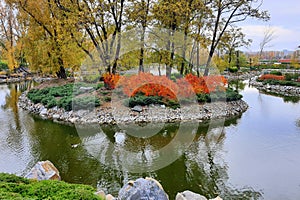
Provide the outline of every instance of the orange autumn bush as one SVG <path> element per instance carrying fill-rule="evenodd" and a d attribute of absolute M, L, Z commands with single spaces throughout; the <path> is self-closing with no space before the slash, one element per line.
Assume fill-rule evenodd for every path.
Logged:
<path fill-rule="evenodd" d="M 169 100 L 175 100 L 177 97 L 182 98 L 189 98 L 196 94 L 208 94 L 211 92 L 220 91 L 225 91 L 225 85 L 227 84 L 227 80 L 222 76 L 218 76 L 198 77 L 189 73 L 186 77 L 177 80 L 176 83 L 169 79 L 165 76 L 155 76 L 149 73 L 140 73 L 129 77 L 122 77 L 119 83 L 123 91 L 128 97 L 132 97 L 138 94 L 142 94 L 146 96 L 159 96 Z"/>
<path fill-rule="evenodd" d="M 274 80 L 283 80 L 286 78 L 284 76 L 269 74 L 265 74 L 263 75 L 258 79 L 261 80 L 271 80 L 269 79 Z"/>
<path fill-rule="evenodd" d="M 212 92 L 219 91 L 225 91 L 225 87 L 227 83 L 227 80 L 222 76 L 217 76 L 215 75 L 213 76 L 199 77 L 192 74 L 189 74 L 185 76 L 184 80 L 181 79 L 177 81 L 179 88 L 183 89 L 179 91 L 183 97 L 189 97 L 189 93 L 190 95 L 192 91 L 193 92 L 197 94 L 208 94 Z M 182 83 L 187 81 L 192 87 L 192 88 L 186 86 L 186 84 L 182 84 Z M 187 89 L 188 87 L 188 91 L 184 91 Z M 191 91 L 189 90 L 194 89 Z"/>
<path fill-rule="evenodd" d="M 146 96 L 160 96 L 169 99 L 176 99 L 176 96 L 178 89 L 177 85 L 173 81 L 169 79 L 165 76 L 155 76 L 149 73 L 139 73 L 139 74 L 128 77 L 123 77 L 120 82 L 120 85 L 123 89 L 124 95 L 125 93 L 128 97 L 132 97 L 140 93 L 144 94 Z"/>
<path fill-rule="evenodd" d="M 115 89 L 117 84 L 120 79 L 120 75 L 118 74 L 111 74 L 107 73 L 103 75 L 103 80 L 105 84 L 105 87 L 109 89 Z"/>

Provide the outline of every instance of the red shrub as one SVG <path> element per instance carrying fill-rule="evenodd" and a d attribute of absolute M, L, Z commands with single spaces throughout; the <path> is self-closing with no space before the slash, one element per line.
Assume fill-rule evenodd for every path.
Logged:
<path fill-rule="evenodd" d="M 117 84 L 120 79 L 120 75 L 118 74 L 111 74 L 107 73 L 103 75 L 104 83 L 105 83 L 105 87 L 107 87 L 109 89 L 115 89 L 115 88 Z"/>
<path fill-rule="evenodd" d="M 283 76 L 276 75 L 270 74 L 267 74 L 263 75 L 258 79 L 263 80 L 270 80 L 268 79 L 277 80 L 283 80 L 286 78 Z"/>
<path fill-rule="evenodd" d="M 218 76 L 198 77 L 189 73 L 185 78 L 177 79 L 176 83 L 169 79 L 165 76 L 155 76 L 149 73 L 140 73 L 129 77 L 122 77 L 119 84 L 122 88 L 124 93 L 129 97 L 135 96 L 136 94 L 141 93 L 147 96 L 160 96 L 167 99 L 175 99 L 178 97 L 183 98 L 187 98 L 191 97 L 196 94 L 213 92 L 217 90 L 225 90 L 225 85 L 227 84 L 227 80 L 222 76 Z"/>
<path fill-rule="evenodd" d="M 131 76 L 132 77 L 123 77 L 120 83 L 120 85 L 123 89 L 123 91 L 126 95 L 130 97 L 134 96 L 139 93 L 142 93 L 147 96 L 161 96 L 168 99 L 176 99 L 176 96 L 178 89 L 177 85 L 171 80 L 169 79 L 165 76 L 155 76 L 149 73 L 139 73 L 139 74 Z"/>

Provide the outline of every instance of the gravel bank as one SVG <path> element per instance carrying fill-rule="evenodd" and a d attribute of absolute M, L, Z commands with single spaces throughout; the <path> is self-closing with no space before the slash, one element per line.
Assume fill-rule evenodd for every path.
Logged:
<path fill-rule="evenodd" d="M 242 100 L 227 102 L 219 102 L 207 103 L 203 105 L 197 105 L 183 106 L 177 109 L 173 109 L 158 105 L 152 105 L 133 109 L 123 106 L 98 107 L 92 112 L 86 110 L 72 111 L 65 111 L 64 109 L 55 107 L 50 109 L 45 108 L 42 104 L 34 104 L 26 97 L 26 93 L 23 93 L 19 99 L 19 107 L 29 111 L 29 112 L 40 116 L 44 119 L 48 119 L 59 122 L 82 124 L 96 123 L 103 124 L 131 123 L 133 122 L 137 123 L 160 122 L 166 123 L 167 122 L 175 122 L 196 120 L 200 122 L 207 120 L 221 118 L 229 118 L 237 116 L 246 111 L 248 107 L 247 103 Z"/>
<path fill-rule="evenodd" d="M 284 96 L 300 96 L 300 87 L 290 86 L 273 85 L 265 84 L 265 85 L 261 82 L 256 81 L 257 77 L 254 77 L 250 82 L 250 84 L 257 88 L 258 90 L 262 91 L 276 94 Z"/>

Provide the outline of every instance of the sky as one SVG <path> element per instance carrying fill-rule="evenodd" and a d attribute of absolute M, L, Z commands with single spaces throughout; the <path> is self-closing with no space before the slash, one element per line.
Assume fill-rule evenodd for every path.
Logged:
<path fill-rule="evenodd" d="M 284 50 L 288 50 L 295 51 L 300 44 L 300 0 L 264 0 L 261 9 L 268 10 L 271 17 L 271 19 L 267 22 L 256 20 L 248 19 L 244 22 L 238 25 L 242 27 L 243 31 L 246 35 L 247 39 L 252 39 L 253 41 L 250 47 L 245 50 L 250 51 L 258 51 L 260 43 L 263 39 L 265 31 L 270 27 L 274 34 L 274 38 L 264 50 L 267 51 L 276 50 L 280 51 Z"/>

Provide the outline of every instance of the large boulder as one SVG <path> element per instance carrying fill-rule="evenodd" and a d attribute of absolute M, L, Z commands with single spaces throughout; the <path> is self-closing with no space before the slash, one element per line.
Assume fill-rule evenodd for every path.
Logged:
<path fill-rule="evenodd" d="M 61 178 L 57 169 L 51 162 L 47 160 L 48 161 L 42 161 L 37 163 L 25 177 L 25 178 L 37 180 L 39 181 L 44 180 L 61 180 Z"/>
<path fill-rule="evenodd" d="M 130 181 L 122 187 L 122 188 L 119 192 L 118 200 L 135 200 L 139 199 L 148 200 L 168 200 L 168 196 L 164 191 L 160 183 L 154 179 L 150 178 L 140 178 L 135 181 Z"/>

